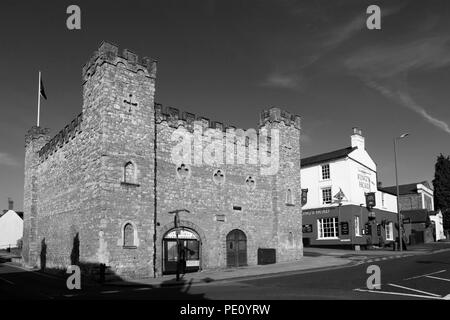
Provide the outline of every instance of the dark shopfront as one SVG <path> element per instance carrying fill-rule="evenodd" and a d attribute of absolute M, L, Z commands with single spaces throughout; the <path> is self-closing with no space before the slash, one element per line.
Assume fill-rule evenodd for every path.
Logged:
<path fill-rule="evenodd" d="M 370 211 L 365 207 L 353 205 L 338 206 L 305 210 L 303 212 L 303 243 L 305 247 L 311 246 L 324 247 L 369 248 L 373 246 L 383 247 L 392 245 L 397 236 L 396 224 L 397 218 L 397 213 L 374 209 Z"/>

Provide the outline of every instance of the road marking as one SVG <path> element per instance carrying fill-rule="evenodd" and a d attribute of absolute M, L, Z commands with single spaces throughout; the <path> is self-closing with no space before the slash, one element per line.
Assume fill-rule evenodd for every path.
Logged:
<path fill-rule="evenodd" d="M 383 257 L 382 260 L 387 260 L 388 258 L 387 257 Z"/>
<path fill-rule="evenodd" d="M 12 285 L 14 285 L 14 283 L 1 277 L 0 276 L 0 280 L 2 280 Z"/>
<path fill-rule="evenodd" d="M 439 280 L 446 281 L 450 282 L 450 279 L 442 278 L 431 276 L 425 276 L 428 278 Z"/>
<path fill-rule="evenodd" d="M 119 291 L 117 290 L 112 290 L 110 291 L 103 291 L 99 293 L 104 294 L 108 294 L 115 293 L 119 293 Z"/>
<path fill-rule="evenodd" d="M 142 288 L 136 288 L 132 290 L 135 291 L 140 291 L 153 289 L 149 287 L 144 287 Z"/>
<path fill-rule="evenodd" d="M 441 300 L 444 298 L 440 297 L 437 297 L 420 295 L 410 294 L 394 292 L 381 291 L 377 290 L 372 290 L 358 289 L 354 289 L 354 291 L 367 292 L 384 294 L 393 295 L 407 296 L 412 297 L 416 297 L 430 299 L 434 299 Z"/>
<path fill-rule="evenodd" d="M 411 288 L 398 285 L 390 283 L 388 285 L 400 288 L 407 290 L 414 291 L 420 293 L 427 294 L 432 296 L 441 297 L 440 295 L 419 290 Z"/>
<path fill-rule="evenodd" d="M 405 280 L 418 279 L 416 278 L 424 277 L 432 275 L 442 273 L 447 271 L 445 270 L 442 270 L 438 271 L 431 273 L 426 274 L 412 277 L 404 279 Z"/>
<path fill-rule="evenodd" d="M 67 294 L 62 296 L 67 297 L 69 297 L 67 298 L 73 297 L 78 295 L 75 294 Z"/>

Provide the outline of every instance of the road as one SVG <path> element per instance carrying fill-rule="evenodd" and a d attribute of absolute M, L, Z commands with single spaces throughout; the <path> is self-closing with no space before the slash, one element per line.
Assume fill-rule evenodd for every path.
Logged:
<path fill-rule="evenodd" d="M 239 279 L 174 287 L 159 288 L 146 285 L 125 286 L 111 285 L 90 285 L 83 283 L 81 290 L 68 290 L 64 278 L 27 271 L 9 263 L 0 263 L 0 299 L 70 299 L 74 300 L 83 299 L 196 299 L 256 300 L 327 299 L 350 299 L 354 300 L 381 299 L 400 299 L 441 300 L 450 298 L 450 251 L 441 252 L 362 264 L 323 271 L 282 274 L 245 279 Z M 368 276 L 367 267 L 375 264 L 380 267 L 381 289 L 369 290 L 366 285 Z"/>

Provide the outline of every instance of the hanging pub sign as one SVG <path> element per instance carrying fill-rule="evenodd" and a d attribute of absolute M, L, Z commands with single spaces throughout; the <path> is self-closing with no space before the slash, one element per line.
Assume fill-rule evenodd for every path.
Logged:
<path fill-rule="evenodd" d="M 381 234 L 382 231 L 381 228 L 381 224 L 378 224 L 377 227 L 377 235 L 380 236 L 381 236 L 382 232 Z"/>
<path fill-rule="evenodd" d="M 302 193 L 301 194 L 301 204 L 302 206 L 306 204 L 307 202 L 307 197 L 308 189 L 301 189 Z"/>
<path fill-rule="evenodd" d="M 366 201 L 366 207 L 371 208 L 375 207 L 376 205 L 376 201 L 375 192 L 368 192 L 370 193 L 365 193 Z"/>
<path fill-rule="evenodd" d="M 367 235 L 371 235 L 372 233 L 371 227 L 370 223 L 366 223 L 365 225 L 364 232 L 365 230 L 364 234 Z"/>
<path fill-rule="evenodd" d="M 347 222 L 343 222 L 339 223 L 341 224 L 341 235 L 349 235 L 349 223 Z"/>
<path fill-rule="evenodd" d="M 305 233 L 312 233 L 313 231 L 313 229 L 312 224 L 305 224 L 307 225 L 303 225 L 302 228 L 302 232 Z"/>

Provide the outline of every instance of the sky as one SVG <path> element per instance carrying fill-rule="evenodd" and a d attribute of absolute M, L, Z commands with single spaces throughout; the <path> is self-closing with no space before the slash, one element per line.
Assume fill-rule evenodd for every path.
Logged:
<path fill-rule="evenodd" d="M 17 1 L 3 0 L 0 15 L 0 209 L 7 208 L 7 198 L 12 196 L 17 210 L 22 210 L 23 194 L 24 137 L 27 130 L 36 123 L 38 75 L 40 69 L 48 99 L 41 103 L 41 126 L 48 127 L 54 135 L 82 111 L 81 68 L 104 39 L 143 56 L 150 56 L 158 61 L 155 101 L 242 128 L 257 128 L 260 111 L 276 105 L 302 117 L 301 152 L 304 157 L 349 146 L 352 127 L 360 127 L 366 140 L 366 148 L 377 164 L 379 180 L 386 186 L 395 184 L 393 138 L 407 132 L 411 135 L 399 142 L 398 155 L 400 184 L 434 179 L 434 162 L 439 154 L 450 155 L 450 89 L 450 1 L 376 1 L 212 0 L 73 1 Z M 69 30 L 66 26 L 67 6 L 77 4 L 81 10 L 81 30 Z M 381 10 L 381 30 L 369 30 L 366 26 L 367 6 L 377 4 Z"/>

